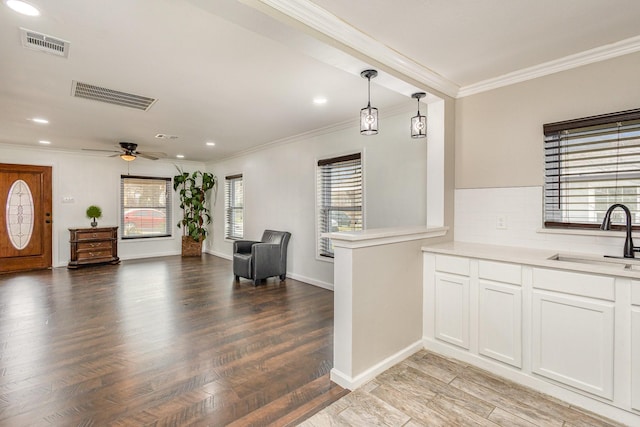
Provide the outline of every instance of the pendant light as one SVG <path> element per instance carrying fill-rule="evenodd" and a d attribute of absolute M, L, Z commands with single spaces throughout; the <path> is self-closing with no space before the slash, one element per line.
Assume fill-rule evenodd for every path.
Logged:
<path fill-rule="evenodd" d="M 378 109 L 371 107 L 370 98 L 370 80 L 378 75 L 378 71 L 370 69 L 371 70 L 365 70 L 361 72 L 361 77 L 368 79 L 368 102 L 367 107 L 361 109 L 360 118 L 360 133 L 363 135 L 374 135 L 378 133 Z"/>
<path fill-rule="evenodd" d="M 412 93 L 411 97 L 417 100 L 418 104 L 418 111 L 417 115 L 411 118 L 411 138 L 426 138 L 426 116 L 420 115 L 420 99 L 426 96 L 426 93 L 422 92 Z"/>

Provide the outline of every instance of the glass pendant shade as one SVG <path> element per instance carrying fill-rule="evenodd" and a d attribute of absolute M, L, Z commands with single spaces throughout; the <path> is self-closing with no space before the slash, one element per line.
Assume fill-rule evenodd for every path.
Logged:
<path fill-rule="evenodd" d="M 421 115 L 419 114 L 411 118 L 411 138 L 426 138 L 426 116 Z"/>
<path fill-rule="evenodd" d="M 363 135 L 374 135 L 378 133 L 378 112 L 377 108 L 371 107 L 370 98 L 370 80 L 378 75 L 377 70 L 365 70 L 361 72 L 361 77 L 368 79 L 368 103 L 365 108 L 361 109 L 360 116 L 360 133 Z"/>
<path fill-rule="evenodd" d="M 124 154 L 120 154 L 120 158 L 128 162 L 132 161 L 136 159 L 136 156 L 133 155 L 128 153 L 122 153 Z"/>
<path fill-rule="evenodd" d="M 360 115 L 360 133 L 363 135 L 374 135 L 378 133 L 378 112 L 377 108 L 372 107 L 369 105 L 362 109 Z"/>
<path fill-rule="evenodd" d="M 420 92 L 412 94 L 412 98 L 417 99 L 418 103 L 418 110 L 417 115 L 411 118 L 411 138 L 425 138 L 427 129 L 426 122 L 426 116 L 420 115 L 420 99 L 427 95 L 423 92 Z"/>

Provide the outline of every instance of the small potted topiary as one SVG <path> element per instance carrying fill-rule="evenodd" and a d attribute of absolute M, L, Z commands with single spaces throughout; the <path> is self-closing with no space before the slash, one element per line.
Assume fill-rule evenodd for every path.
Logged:
<path fill-rule="evenodd" d="M 96 219 L 101 217 L 102 216 L 102 212 L 100 207 L 93 205 L 92 205 L 87 208 L 86 213 L 87 217 L 92 219 L 91 226 L 92 227 L 97 227 L 98 223 L 97 223 Z"/>

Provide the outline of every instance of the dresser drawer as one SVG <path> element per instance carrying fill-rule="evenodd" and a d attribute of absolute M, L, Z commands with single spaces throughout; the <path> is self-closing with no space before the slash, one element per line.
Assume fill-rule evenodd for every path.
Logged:
<path fill-rule="evenodd" d="M 111 250 L 112 241 L 89 241 L 79 242 L 77 245 L 78 252 L 83 251 L 89 251 L 96 250 L 100 249 Z"/>
<path fill-rule="evenodd" d="M 77 256 L 78 261 L 83 261 L 93 259 L 108 258 L 108 259 L 112 258 L 112 253 L 110 249 L 102 249 L 104 250 L 82 251 L 78 251 Z"/>
<path fill-rule="evenodd" d="M 113 237 L 112 232 L 108 231 L 77 231 L 77 240 L 79 241 L 83 240 L 104 239 L 109 239 Z"/>

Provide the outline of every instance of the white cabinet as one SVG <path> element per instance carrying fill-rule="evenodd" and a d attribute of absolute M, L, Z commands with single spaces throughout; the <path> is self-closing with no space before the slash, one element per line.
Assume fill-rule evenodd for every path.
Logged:
<path fill-rule="evenodd" d="M 631 324 L 631 348 L 632 352 L 631 363 L 631 383 L 632 387 L 631 394 L 631 404 L 632 408 L 640 411 L 640 281 L 632 281 L 632 289 Z"/>
<path fill-rule="evenodd" d="M 478 275 L 479 279 L 478 290 L 478 352 L 484 356 L 503 362 L 518 368 L 522 368 L 522 312 L 521 265 L 481 260 L 478 263 Z"/>
<path fill-rule="evenodd" d="M 435 259 L 434 308 L 435 319 L 434 330 L 435 338 L 469 350 L 469 334 L 470 282 L 469 278 L 470 270 L 470 259 L 441 255 L 437 255 Z"/>
<path fill-rule="evenodd" d="M 578 287 L 585 287 L 584 293 L 607 297 L 614 294 L 614 279 L 610 277 L 588 275 L 579 273 L 544 269 L 534 269 L 533 276 L 532 371 L 537 374 L 607 399 L 613 399 L 614 351 L 614 303 L 610 301 L 544 290 L 539 289 L 574 289 Z"/>
<path fill-rule="evenodd" d="M 545 256 L 541 259 L 533 258 L 530 251 L 524 251 L 523 259 L 532 263 L 517 263 L 517 256 L 509 253 L 518 249 L 462 244 L 460 252 L 477 253 L 478 257 L 458 255 L 446 248 L 444 252 L 425 250 L 423 334 L 425 348 L 453 357 L 513 380 L 519 381 L 540 391 L 621 421 L 626 425 L 640 425 L 640 280 L 630 268 L 620 267 L 620 274 L 608 273 L 598 268 L 582 270 L 558 267 Z"/>

